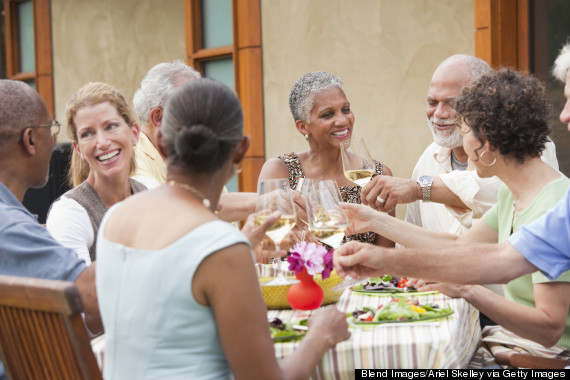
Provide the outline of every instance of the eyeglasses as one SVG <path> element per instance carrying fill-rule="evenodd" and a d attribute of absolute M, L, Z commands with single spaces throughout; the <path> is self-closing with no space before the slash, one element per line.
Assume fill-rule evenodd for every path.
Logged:
<path fill-rule="evenodd" d="M 50 133 L 53 139 L 59 133 L 61 126 L 60 122 L 56 120 L 52 120 L 52 124 L 48 124 L 33 126 L 27 127 L 23 129 L 19 140 L 19 143 L 21 143 L 23 139 L 26 129 L 31 128 L 50 128 Z"/>

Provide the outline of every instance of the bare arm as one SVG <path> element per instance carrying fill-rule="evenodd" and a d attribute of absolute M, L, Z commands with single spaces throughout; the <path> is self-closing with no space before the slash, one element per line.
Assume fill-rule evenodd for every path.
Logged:
<path fill-rule="evenodd" d="M 539 343 L 547 347 L 555 345 L 563 334 L 570 304 L 570 282 L 548 282 L 534 284 L 535 307 L 526 306 L 504 298 L 490 290 L 479 285 L 465 286 L 442 284 L 427 285 L 421 290 L 439 290 L 452 297 L 462 297 L 498 324 L 522 337 Z"/>
<path fill-rule="evenodd" d="M 496 242 L 498 238 L 497 232 L 488 227 L 483 221 L 479 221 L 469 230 L 465 233 L 459 236 L 448 233 L 429 230 L 403 221 L 365 206 L 356 204 L 342 203 L 341 205 L 349 220 L 347 234 L 360 233 L 366 231 L 373 231 L 384 237 L 409 248 L 418 248 L 422 247 L 439 248 L 447 247 L 459 244 L 479 242 L 483 243 L 488 242 Z"/>
<path fill-rule="evenodd" d="M 95 283 L 95 273 L 96 263 L 94 262 L 84 270 L 77 278 L 74 283 L 78 289 L 80 294 L 84 310 L 86 323 L 92 333 L 97 334 L 103 331 L 103 327 L 99 310 L 98 302 Z"/>
<path fill-rule="evenodd" d="M 287 359 L 279 363 L 275 357 L 273 343 L 270 336 L 265 306 L 249 250 L 245 245 L 239 244 L 222 250 L 206 258 L 199 267 L 193 281 L 193 291 L 198 302 L 207 304 L 212 308 L 225 354 L 229 364 L 236 379 L 251 379 L 308 378 L 324 353 L 338 342 L 349 337 L 345 316 L 333 307 L 325 311 L 326 316 L 311 322 L 309 331 L 299 348 Z M 232 287 L 231 292 L 228 292 L 228 284 L 240 284 Z M 226 281 L 218 281 L 222 277 Z"/>
<path fill-rule="evenodd" d="M 257 197 L 257 193 L 241 192 L 229 192 L 227 193 L 222 193 L 220 199 L 219 203 L 218 216 L 223 220 L 229 222 L 244 220 L 252 213 L 255 212 Z"/>
<path fill-rule="evenodd" d="M 420 185 L 413 179 L 394 177 L 382 175 L 374 177 L 362 190 L 362 203 L 380 211 L 391 211 L 399 204 L 406 204 L 422 199 L 422 191 Z M 447 187 L 439 177 L 434 177 L 431 189 L 431 201 L 459 208 L 467 208 L 460 198 Z M 384 199 L 385 203 L 378 202 L 378 197 Z"/>
<path fill-rule="evenodd" d="M 434 281 L 449 282 L 460 284 L 482 284 L 505 283 L 526 273 L 534 272 L 538 269 L 529 262 L 511 245 L 507 242 L 499 244 L 482 244 L 458 246 L 439 250 L 401 249 L 389 249 L 356 242 L 349 242 L 334 251 L 334 260 L 335 270 L 342 276 L 350 275 L 351 277 L 358 278 L 377 276 L 386 273 Z"/>

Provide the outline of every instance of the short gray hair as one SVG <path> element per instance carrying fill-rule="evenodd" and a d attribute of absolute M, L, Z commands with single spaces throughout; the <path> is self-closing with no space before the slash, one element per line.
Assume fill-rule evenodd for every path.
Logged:
<path fill-rule="evenodd" d="M 342 81 L 334 75 L 327 72 L 319 71 L 305 74 L 294 83 L 289 94 L 289 107 L 295 121 L 299 120 L 308 121 L 310 112 L 314 104 L 314 97 L 322 91 L 335 86 L 344 92 Z"/>
<path fill-rule="evenodd" d="M 562 48 L 554 63 L 554 66 L 552 70 L 552 73 L 554 77 L 564 83 L 566 83 L 566 79 L 568 71 L 570 67 L 570 42 L 567 42 Z"/>
<path fill-rule="evenodd" d="M 471 82 L 475 82 L 483 75 L 491 72 L 492 70 L 488 63 L 482 59 L 471 55 L 463 54 L 456 54 L 447 58 L 438 65 L 441 66 L 445 63 L 456 60 L 460 60 L 466 64 L 470 76 Z"/>
<path fill-rule="evenodd" d="M 180 83 L 181 80 L 188 80 L 197 79 L 201 77 L 200 73 L 180 60 L 169 63 L 160 63 L 151 68 L 141 82 L 140 88 L 135 93 L 133 99 L 133 106 L 138 118 L 143 125 L 148 125 L 149 121 L 149 114 L 153 108 L 164 107 L 168 99 Z"/>

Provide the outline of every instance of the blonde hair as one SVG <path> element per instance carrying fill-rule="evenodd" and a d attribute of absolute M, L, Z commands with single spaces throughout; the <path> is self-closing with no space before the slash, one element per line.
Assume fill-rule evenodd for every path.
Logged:
<path fill-rule="evenodd" d="M 118 113 L 124 120 L 129 127 L 132 127 L 135 121 L 132 113 L 123 95 L 115 88 L 107 83 L 97 82 L 90 82 L 82 87 L 74 93 L 68 102 L 66 108 L 67 131 L 68 135 L 74 142 L 78 143 L 77 128 L 74 119 L 78 111 L 84 107 L 93 106 L 101 103 L 108 102 L 115 107 Z M 87 179 L 90 170 L 88 164 L 83 160 L 79 156 L 73 149 L 71 155 L 71 163 L 68 178 L 69 183 L 74 187 L 79 185 Z M 136 170 L 134 153 L 130 160 L 130 170 L 129 175 L 133 174 Z"/>

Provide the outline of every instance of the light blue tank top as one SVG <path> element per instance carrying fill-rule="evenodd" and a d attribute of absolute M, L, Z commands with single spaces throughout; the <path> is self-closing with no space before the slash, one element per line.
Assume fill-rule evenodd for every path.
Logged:
<path fill-rule="evenodd" d="M 223 221 L 214 221 L 199 226 L 164 249 L 153 251 L 134 249 L 111 242 L 105 238 L 103 232 L 99 234 L 96 282 L 100 309 L 105 329 L 106 339 L 104 361 L 104 379 L 109 380 L 138 379 L 223 379 L 232 378 L 229 366 L 224 355 L 211 308 L 198 304 L 192 294 L 192 279 L 196 269 L 207 256 L 224 248 L 240 243 L 250 244 L 246 237 L 238 230 Z M 104 231 L 107 220 L 114 207 L 109 210 L 101 224 L 100 231 Z"/>

